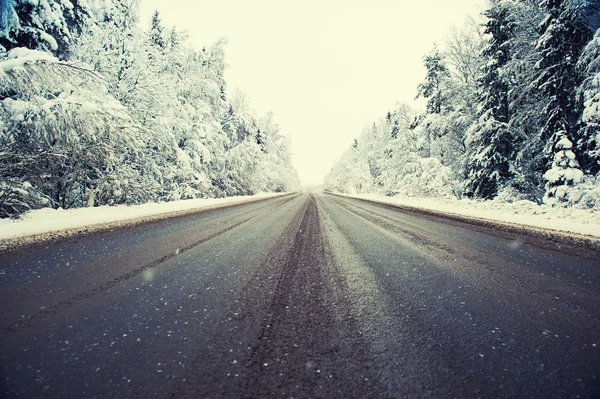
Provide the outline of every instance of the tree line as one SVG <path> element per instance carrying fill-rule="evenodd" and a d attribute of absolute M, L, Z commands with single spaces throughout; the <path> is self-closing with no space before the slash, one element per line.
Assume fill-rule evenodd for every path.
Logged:
<path fill-rule="evenodd" d="M 298 178 L 292 166 L 288 140 L 283 136 L 271 113 L 259 117 L 249 107 L 247 97 L 239 91 L 228 96 L 226 91 L 224 39 L 202 49 L 196 49 L 187 42 L 185 32 L 164 26 L 157 11 L 153 16 L 149 30 L 141 29 L 138 22 L 138 0 L 40 0 L 34 1 L 11 0 L 0 3 L 0 217 L 15 217 L 28 210 L 45 207 L 64 208 L 163 201 L 204 197 L 219 197 L 291 190 L 298 185 Z"/>
<path fill-rule="evenodd" d="M 493 0 L 482 14 L 482 23 L 470 18 L 464 26 L 451 31 L 441 49 L 436 46 L 424 57 L 425 79 L 417 88 L 417 96 L 426 99 L 426 111 L 417 113 L 405 105 L 398 105 L 383 118 L 365 127 L 362 134 L 333 168 L 326 181 L 327 188 L 347 192 L 377 191 L 391 195 L 442 196 L 513 200 L 524 199 L 556 206 L 574 206 L 600 209 L 600 1 L 593 0 Z"/>

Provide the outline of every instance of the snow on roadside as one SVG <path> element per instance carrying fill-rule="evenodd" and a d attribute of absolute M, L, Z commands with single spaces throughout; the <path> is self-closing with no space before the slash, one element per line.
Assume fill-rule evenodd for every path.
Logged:
<path fill-rule="evenodd" d="M 484 219 L 526 226 L 591 236 L 600 237 L 600 212 L 592 210 L 585 210 L 570 208 L 555 208 L 525 200 L 509 203 L 496 200 L 490 201 L 464 199 L 460 200 L 449 198 L 388 197 L 380 194 L 358 194 L 352 195 L 335 193 L 338 195 L 369 200 L 382 203 L 404 206 L 480 219 Z"/>
<path fill-rule="evenodd" d="M 68 210 L 46 208 L 27 212 L 19 219 L 0 219 L 0 240 L 4 240 L 68 230 L 99 226 L 108 224 L 112 226 L 121 222 L 132 221 L 160 215 L 165 215 L 203 210 L 218 208 L 238 204 L 257 201 L 263 199 L 279 196 L 286 194 L 264 193 L 252 196 L 242 196 L 214 199 L 198 199 L 184 200 L 160 203 L 150 203 L 129 206 L 125 205 L 70 209 Z"/>

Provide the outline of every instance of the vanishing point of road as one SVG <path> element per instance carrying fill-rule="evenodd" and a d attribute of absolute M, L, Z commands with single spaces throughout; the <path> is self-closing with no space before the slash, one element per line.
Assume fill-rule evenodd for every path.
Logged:
<path fill-rule="evenodd" d="M 557 248 L 516 235 L 329 194 L 307 193 L 290 195 L 70 239 L 0 254 L 0 397 L 283 397 L 363 398 L 372 397 L 592 397 L 600 395 L 600 256 Z"/>

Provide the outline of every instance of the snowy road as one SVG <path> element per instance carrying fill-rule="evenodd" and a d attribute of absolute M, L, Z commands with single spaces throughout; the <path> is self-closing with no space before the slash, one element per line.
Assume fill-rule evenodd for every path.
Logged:
<path fill-rule="evenodd" d="M 527 243 L 514 236 L 497 237 L 486 231 L 356 200 L 323 194 L 300 194 L 112 231 L 15 253 L 0 254 L 0 396 L 7 397 L 171 397 L 462 397 L 483 396 L 588 397 L 600 394 L 600 261 L 543 248 L 545 243 Z"/>

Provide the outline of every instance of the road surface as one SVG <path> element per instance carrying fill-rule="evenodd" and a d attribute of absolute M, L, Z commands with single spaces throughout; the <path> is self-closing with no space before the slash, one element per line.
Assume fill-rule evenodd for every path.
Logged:
<path fill-rule="evenodd" d="M 329 194 L 303 193 L 121 229 L 0 255 L 0 390 L 3 397 L 357 397 L 591 397 L 600 395 L 600 261 L 591 257 L 576 257 L 515 236 L 497 236 L 491 231 Z"/>

